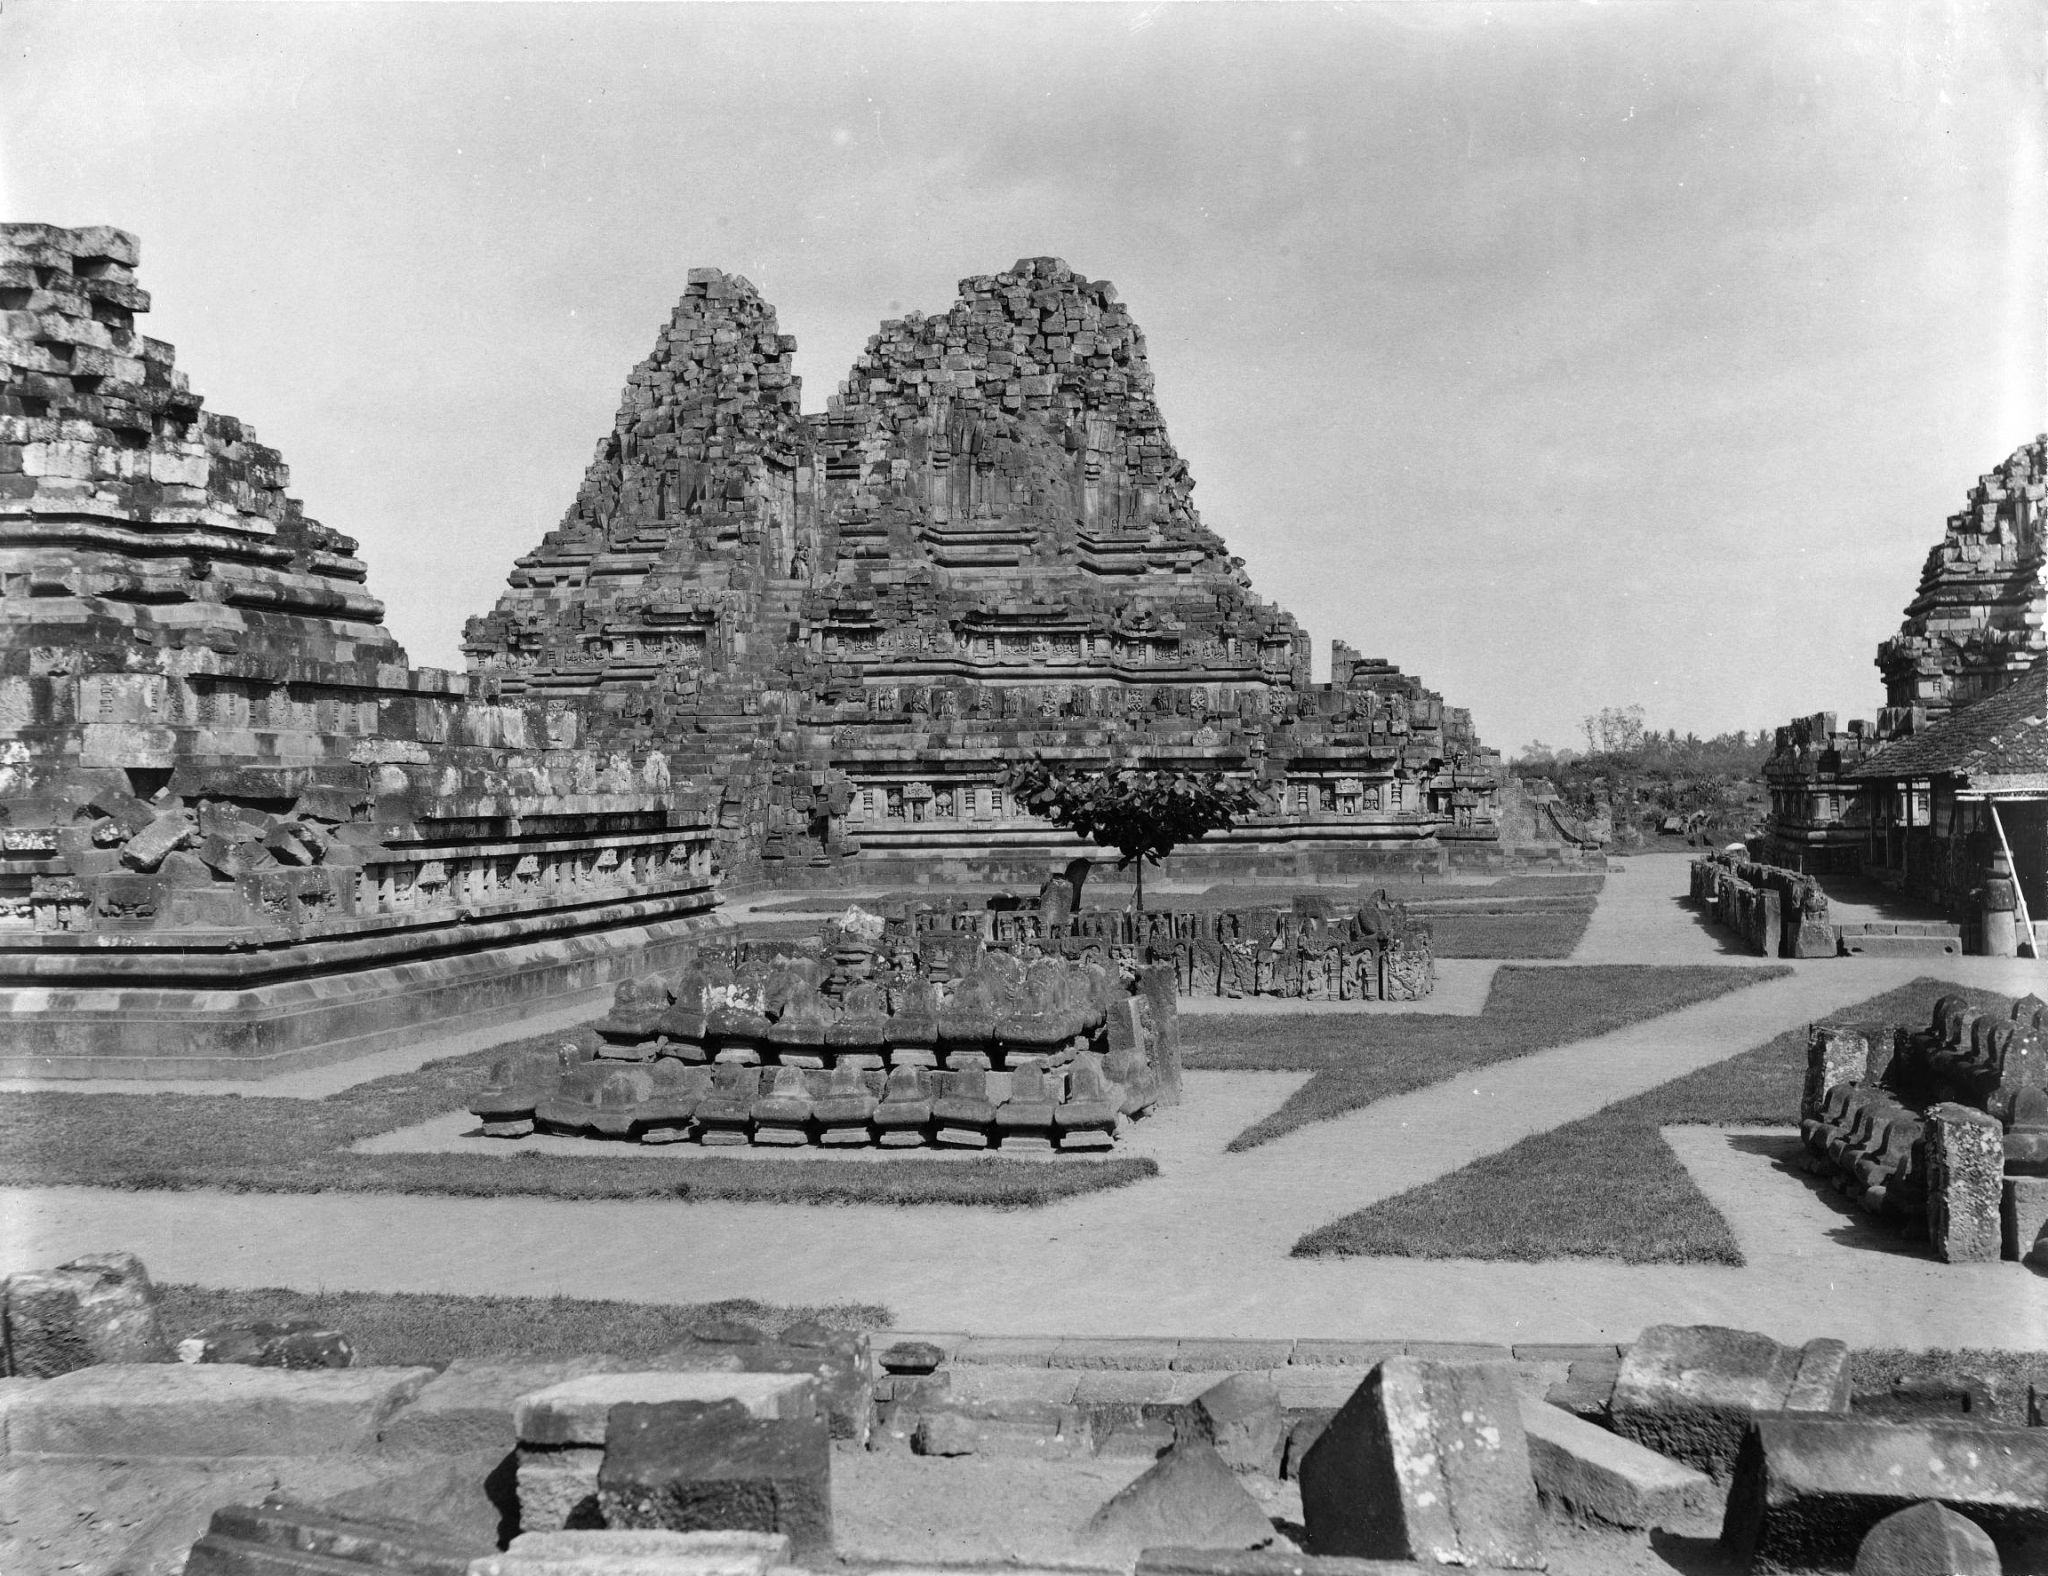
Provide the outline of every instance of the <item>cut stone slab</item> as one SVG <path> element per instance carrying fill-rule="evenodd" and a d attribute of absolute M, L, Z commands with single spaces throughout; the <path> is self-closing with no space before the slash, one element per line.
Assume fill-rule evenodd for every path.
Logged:
<path fill-rule="evenodd" d="M 474 1544 L 482 1553 L 498 1549 L 519 1527 L 514 1462 L 508 1450 L 487 1449 L 448 1453 L 426 1458 L 386 1458 L 374 1464 L 378 1474 L 372 1481 L 319 1500 L 312 1508 L 330 1515 L 373 1520 L 396 1520 L 435 1528 L 447 1540 Z"/>
<path fill-rule="evenodd" d="M 1386 1360 L 1373 1371 L 1304 1455 L 1299 1472 L 1307 1543 L 1312 1553 L 1450 1564 L 1482 1564 L 1514 1569 L 1542 1569 L 1538 1504 L 1511 1363 L 1450 1363 L 1400 1356 Z"/>
<path fill-rule="evenodd" d="M 2048 1430 L 1933 1422 L 1905 1424 L 1781 1416 L 1760 1418 L 1741 1450 L 1723 1525 L 1721 1542 L 1732 1556 L 1763 1572 L 1850 1567 L 1865 1536 L 1882 1520 L 1921 1501 L 1936 1498 L 1998 1539 L 2021 1540 L 2048 1532 Z"/>
<path fill-rule="evenodd" d="M 138 1364 L 170 1361 L 172 1354 L 160 1323 L 156 1292 L 140 1259 L 129 1252 L 84 1255 L 48 1271 L 19 1273 L 0 1283 L 0 1329 L 4 1329 L 4 1359 L 0 1372 L 19 1377 L 48 1378 L 96 1364 Z"/>
<path fill-rule="evenodd" d="M 1643 1330 L 1623 1360 L 1610 1400 L 1609 1415 L 1615 1433 L 1726 1482 L 1749 1425 L 1760 1415 L 1797 1411 L 1846 1415 L 1850 1404 L 1848 1352 L 1842 1341 L 1815 1340 L 1800 1348 L 1787 1347 L 1762 1334 L 1716 1326 L 1656 1325 Z"/>
<path fill-rule="evenodd" d="M 466 1576 L 473 1559 L 490 1552 L 490 1545 L 465 1542 L 427 1525 L 390 1519 L 355 1517 L 272 1499 L 258 1506 L 227 1506 L 214 1512 L 206 1532 L 192 1547 L 184 1568 L 188 1576 L 326 1576 L 327 1572 L 374 1569 L 402 1576 Z"/>
<path fill-rule="evenodd" d="M 1520 1407 L 1534 1481 L 1542 1500 L 1559 1505 L 1576 1519 L 1627 1528 L 1662 1528 L 1705 1512 L 1710 1506 L 1713 1485 L 1704 1473 L 1676 1462 L 1546 1403 L 1524 1399 Z"/>
<path fill-rule="evenodd" d="M 354 1349 L 349 1336 L 313 1321 L 285 1321 L 233 1320 L 213 1325 L 177 1342 L 176 1358 L 185 1363 L 228 1363 L 296 1369 L 339 1368 L 353 1365 Z"/>
<path fill-rule="evenodd" d="M 1882 1519 L 1864 1538 L 1857 1553 L 1853 1576 L 2001 1576 L 2002 1562 L 1991 1537 L 1969 1519 L 1936 1502 L 1925 1501 Z"/>
<path fill-rule="evenodd" d="M 1279 1386 L 1262 1374 L 1235 1374 L 1204 1391 L 1187 1409 L 1179 1423 L 1178 1436 L 1211 1444 L 1233 1472 L 1278 1475 L 1289 1423 L 1283 1411 Z"/>
<path fill-rule="evenodd" d="M 787 1534 L 797 1556 L 827 1553 L 832 1543 L 831 1444 L 829 1425 L 820 1418 L 762 1419 L 733 1399 L 710 1404 L 688 1401 L 619 1405 L 613 1412 L 598 1481 L 598 1504 L 606 1527 L 671 1531 L 738 1530 Z"/>
<path fill-rule="evenodd" d="M 520 1397 L 513 1410 L 516 1434 L 522 1444 L 599 1446 L 607 1443 L 607 1420 L 613 1407 L 627 1403 L 703 1402 L 734 1401 L 754 1418 L 797 1419 L 815 1415 L 815 1385 L 808 1374 L 752 1374 L 728 1372 L 643 1371 L 584 1375 Z"/>
<path fill-rule="evenodd" d="M 11 1397 L 6 1410 L 9 1453 L 111 1457 L 320 1456 L 374 1450 L 382 1425 L 435 1376 L 431 1368 L 365 1368 L 300 1371 L 231 1365 L 107 1364 L 72 1371 Z"/>
<path fill-rule="evenodd" d="M 1423 1568 L 1409 1561 L 1389 1561 L 1336 1556 L 1319 1556 L 1275 1550 L 1234 1551 L 1186 1547 L 1158 1547 L 1142 1550 L 1135 1567 L 1135 1576 L 1418 1576 Z"/>
<path fill-rule="evenodd" d="M 444 1455 L 494 1449 L 502 1454 L 511 1451 L 518 1441 L 514 1412 L 521 1398 L 588 1374 L 616 1370 L 617 1360 L 595 1357 L 549 1362 L 529 1362 L 483 1359 L 456 1359 L 411 1402 L 391 1418 L 382 1432 L 382 1447 L 391 1453 Z"/>
<path fill-rule="evenodd" d="M 1271 1541 L 1275 1532 L 1270 1518 L 1212 1446 L 1199 1440 L 1182 1439 L 1143 1474 L 1107 1501 L 1080 1530 L 1079 1541 L 1092 1552 L 1137 1551 L 1174 1539 L 1217 1549 L 1249 1549 Z"/>
<path fill-rule="evenodd" d="M 602 1530 L 521 1533 L 504 1553 L 476 1561 L 468 1576 L 767 1576 L 768 1571 L 788 1564 L 791 1540 L 780 1534 L 738 1531 Z"/>

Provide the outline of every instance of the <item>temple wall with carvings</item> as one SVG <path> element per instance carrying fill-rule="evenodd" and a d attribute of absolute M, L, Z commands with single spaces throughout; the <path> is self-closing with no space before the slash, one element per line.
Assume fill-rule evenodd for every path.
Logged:
<path fill-rule="evenodd" d="M 545 990 L 608 987 L 627 935 L 701 915 L 712 905 L 711 831 L 662 750 L 594 738 L 582 714 L 538 693 L 506 694 L 496 679 L 413 668 L 386 628 L 352 540 L 304 516 L 281 459 L 244 422 L 204 409 L 165 345 L 134 329 L 150 300 L 135 282 L 136 241 L 119 230 L 0 225 L 0 983 L 16 1031 L 0 1063 L 8 1072 L 191 1071 L 320 1055 L 344 1039 L 358 1049 L 434 1017 L 517 1009 Z M 190 1027 L 140 1049 L 136 1031 L 151 1013 L 186 1017 Z M 576 959 L 531 955 L 574 936 Z M 281 998 L 313 990 L 329 1007 Z M 404 981 L 378 973 L 420 964 Z"/>

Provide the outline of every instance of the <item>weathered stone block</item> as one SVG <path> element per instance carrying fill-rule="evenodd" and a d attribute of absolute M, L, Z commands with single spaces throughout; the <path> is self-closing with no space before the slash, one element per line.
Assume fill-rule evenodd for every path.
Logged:
<path fill-rule="evenodd" d="M 1941 1103 L 1927 1111 L 1926 1137 L 1929 1178 L 1927 1216 L 1930 1245 L 1945 1263 L 1994 1261 L 2000 1256 L 2004 1157 L 2002 1128 L 1996 1119 L 1983 1112 L 1954 1103 Z"/>
<path fill-rule="evenodd" d="M 435 1376 L 430 1368 L 362 1368 L 297 1371 L 241 1365 L 105 1364 L 61 1375 L 12 1398 L 7 1409 L 7 1442 L 10 1453 L 118 1457 L 177 1456 L 318 1456 L 374 1449 L 383 1424 Z"/>
<path fill-rule="evenodd" d="M 2005 1258 L 2040 1266 L 2048 1266 L 2048 1176 L 2011 1176 L 2004 1179 L 2002 1186 L 2001 1217 L 2002 1252 Z"/>
<path fill-rule="evenodd" d="M 140 1260 L 127 1252 L 85 1255 L 49 1271 L 14 1274 L 0 1288 L 6 1360 L 0 1371 L 26 1377 L 47 1378 L 94 1364 L 166 1362 L 172 1355 L 161 1327 L 155 1290 Z"/>
<path fill-rule="evenodd" d="M 1108 1500 L 1080 1530 L 1079 1541 L 1094 1550 L 1134 1552 L 1173 1539 L 1213 1548 L 1251 1548 L 1271 1541 L 1274 1531 L 1271 1520 L 1212 1446 L 1198 1440 L 1181 1440 L 1147 1471 Z"/>
<path fill-rule="evenodd" d="M 2002 1563 L 1992 1539 L 1973 1522 L 1936 1502 L 1925 1501 L 1884 1518 L 1866 1534 L 1857 1552 L 1853 1576 L 2001 1576 Z"/>
<path fill-rule="evenodd" d="M 1523 1400 L 1521 1412 L 1534 1481 L 1544 1501 L 1561 1506 L 1574 1518 L 1621 1527 L 1662 1527 L 1707 1510 L 1712 1494 L 1711 1480 L 1705 1475 L 1546 1403 Z"/>
<path fill-rule="evenodd" d="M 515 1406 L 515 1430 L 523 1444 L 600 1446 L 606 1443 L 610 1410 L 624 1403 L 715 1402 L 731 1400 L 756 1419 L 800 1419 L 815 1415 L 814 1385 L 809 1375 L 687 1371 L 643 1371 L 639 1372 L 586 1374 L 520 1397 Z"/>
<path fill-rule="evenodd" d="M 607 1527 L 679 1531 L 738 1530 L 787 1534 L 798 1556 L 828 1552 L 832 1541 L 830 1434 L 819 1419 L 762 1420 L 736 1402 L 681 1402 L 648 1405 L 629 1403 L 614 1408 L 598 1480 L 598 1504 Z"/>
<path fill-rule="evenodd" d="M 312 1321 L 281 1322 L 244 1320 L 219 1323 L 178 1341 L 177 1360 L 188 1363 L 228 1363 L 294 1369 L 339 1368 L 353 1365 L 354 1349 L 348 1335 Z"/>
<path fill-rule="evenodd" d="M 1868 1074 L 1870 1061 L 1870 1044 L 1864 1035 L 1852 1030 L 1826 1025 L 1814 1028 L 1809 1034 L 1807 1067 L 1802 1093 L 1800 1114 L 1802 1119 L 1810 1119 L 1818 1115 L 1827 1091 L 1841 1084 L 1860 1084 Z"/>
<path fill-rule="evenodd" d="M 259 1506 L 227 1506 L 214 1512 L 205 1534 L 193 1545 L 183 1568 L 188 1576 L 328 1576 L 351 1567 L 413 1576 L 467 1576 L 471 1561 L 490 1552 L 490 1545 L 451 1538 L 443 1530 L 415 1523 L 343 1515 L 272 1499 Z"/>
<path fill-rule="evenodd" d="M 469 1576 L 761 1576 L 790 1562 L 789 1538 L 778 1534 L 723 1531 L 602 1530 L 529 1532 L 516 1537 L 505 1552 L 475 1562 Z"/>
<path fill-rule="evenodd" d="M 1991 1535 L 2021 1538 L 2048 1533 L 2048 1430 L 1988 1427 L 1963 1423 L 1896 1424 L 1782 1416 L 1760 1418 L 1744 1443 L 1730 1492 L 1721 1540 L 1731 1556 L 1765 1572 L 1847 1567 L 1855 1560 L 1860 1542 L 1883 1518 L 1932 1498 L 1968 1516 Z"/>
<path fill-rule="evenodd" d="M 1375 1368 L 1304 1456 L 1299 1474 L 1308 1546 L 1312 1553 L 1540 1569 L 1537 1499 L 1511 1366 L 1498 1363 L 1452 1364 L 1399 1356 Z"/>
<path fill-rule="evenodd" d="M 1262 1374 L 1235 1374 L 1204 1391 L 1184 1412 L 1178 1428 L 1179 1437 L 1210 1444 L 1233 1471 L 1278 1475 L 1288 1429 L 1278 1386 Z"/>
<path fill-rule="evenodd" d="M 1756 1416 L 1792 1409 L 1845 1414 L 1849 1404 L 1847 1351 L 1842 1342 L 1817 1340 L 1795 1350 L 1760 1334 L 1712 1326 L 1659 1325 L 1642 1331 L 1624 1359 L 1610 1401 L 1609 1413 L 1615 1433 L 1725 1481 L 1747 1429 Z"/>
<path fill-rule="evenodd" d="M 571 1379 L 618 1366 L 612 1360 L 600 1357 L 547 1363 L 457 1359 L 389 1420 L 380 1434 L 382 1447 L 390 1453 L 450 1455 L 491 1449 L 509 1453 L 518 1442 L 514 1411 L 520 1399 Z"/>
<path fill-rule="evenodd" d="M 1408 1561 L 1389 1561 L 1313 1555 L 1270 1549 L 1240 1551 L 1192 1547 L 1164 1546 L 1143 1549 L 1135 1566 L 1135 1576 L 1418 1576 L 1423 1567 Z"/>

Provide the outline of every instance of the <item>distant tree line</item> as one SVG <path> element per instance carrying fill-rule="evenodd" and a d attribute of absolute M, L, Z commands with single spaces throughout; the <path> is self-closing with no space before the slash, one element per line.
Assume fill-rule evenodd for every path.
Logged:
<path fill-rule="evenodd" d="M 1717 845 L 1744 838 L 1759 828 L 1768 802 L 1760 774 L 1775 739 L 1775 729 L 1739 730 L 1706 737 L 1650 728 L 1641 705 L 1606 707 L 1582 720 L 1586 749 L 1555 749 L 1539 740 L 1526 744 L 1509 765 L 1519 777 L 1548 781 L 1572 814 L 1590 820 L 1611 816 L 1617 848 L 1638 847 L 1678 835 L 1691 844 Z"/>

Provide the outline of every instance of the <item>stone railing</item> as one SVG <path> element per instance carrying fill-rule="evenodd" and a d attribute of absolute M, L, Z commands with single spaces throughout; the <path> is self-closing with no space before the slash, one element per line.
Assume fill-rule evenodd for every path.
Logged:
<path fill-rule="evenodd" d="M 1923 1225 L 1936 1254 L 1948 1263 L 2008 1258 L 2048 1266 L 2048 1005 L 2031 995 L 1994 1014 L 1973 1008 L 1959 995 L 1939 999 L 1929 1029 L 1916 1032 L 1900 1027 L 1872 1035 L 1839 1026 L 1817 1026 L 1811 1033 L 1800 1117 L 1810 1170 L 1827 1175 L 1866 1210 L 1916 1233 Z"/>
<path fill-rule="evenodd" d="M 959 930 L 889 943 L 880 921 L 863 915 L 855 923 L 827 925 L 822 941 L 703 947 L 677 976 L 621 984 L 594 1051 L 573 1045 L 500 1063 L 471 1109 L 488 1135 L 515 1138 L 537 1131 L 662 1143 L 920 1147 L 1079 1152 L 1107 1150 L 1134 1117 L 1180 1098 L 1172 973 L 1162 965 L 1134 970 L 1045 954 L 1028 961 Z"/>
<path fill-rule="evenodd" d="M 1838 933 L 1829 919 L 1828 899 L 1816 881 L 1796 871 L 1737 858 L 1728 854 L 1714 854 L 1691 863 L 1691 897 L 1721 924 L 1733 931 L 1758 955 L 1802 958 L 1834 956 L 1838 951 Z"/>
<path fill-rule="evenodd" d="M 937 907 L 917 910 L 907 919 L 915 934 L 958 931 L 977 936 L 985 946 L 1121 965 L 1170 964 L 1177 992 L 1183 997 L 1273 997 L 1310 1000 L 1416 1000 L 1430 995 L 1435 983 L 1432 931 L 1383 895 L 1342 915 L 1327 900 L 1299 899 L 1294 906 L 1219 910 L 1078 910 L 1040 902 L 1035 906 L 997 898 L 980 907 Z"/>

